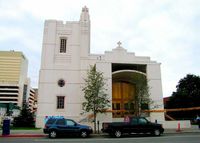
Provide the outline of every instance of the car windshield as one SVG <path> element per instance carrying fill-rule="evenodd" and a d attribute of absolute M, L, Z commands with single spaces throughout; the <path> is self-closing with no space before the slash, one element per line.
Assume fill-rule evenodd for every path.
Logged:
<path fill-rule="evenodd" d="M 147 120 L 143 118 L 142 118 L 140 119 L 139 120 L 139 124 L 146 124 L 147 122 Z"/>
<path fill-rule="evenodd" d="M 75 122 L 71 120 L 66 120 L 68 126 L 75 126 Z"/>

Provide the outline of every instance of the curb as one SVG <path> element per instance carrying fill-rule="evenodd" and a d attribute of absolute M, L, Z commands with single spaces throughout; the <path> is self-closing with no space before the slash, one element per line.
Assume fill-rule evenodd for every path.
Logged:
<path fill-rule="evenodd" d="M 33 138 L 36 137 L 34 138 L 40 137 L 38 138 L 47 137 L 49 136 L 45 134 L 11 134 L 9 135 L 0 135 L 0 137 L 7 138 L 17 137 L 21 138 L 19 137 L 24 138 L 30 138 L 28 137 Z M 176 134 L 191 133 L 200 133 L 200 132 L 193 132 L 187 131 L 189 132 L 182 130 L 178 131 L 174 130 L 176 131 L 168 132 L 164 132 L 164 134 Z M 108 134 L 91 134 L 91 137 L 106 136 L 108 136 Z"/>

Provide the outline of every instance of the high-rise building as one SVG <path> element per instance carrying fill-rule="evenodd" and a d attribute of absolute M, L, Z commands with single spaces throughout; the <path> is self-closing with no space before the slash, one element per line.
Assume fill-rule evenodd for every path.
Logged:
<path fill-rule="evenodd" d="M 36 112 L 36 108 L 37 104 L 36 106 L 37 100 L 37 95 L 35 94 L 37 94 L 35 90 L 35 89 L 32 88 L 28 91 L 30 91 L 29 94 L 28 100 L 28 104 L 29 108 L 32 113 Z"/>
<path fill-rule="evenodd" d="M 27 79 L 28 65 L 28 61 L 22 52 L 12 51 L 0 51 L 0 104 L 8 104 L 10 103 L 14 105 L 18 105 L 20 107 L 22 106 L 23 100 L 27 98 Z"/>

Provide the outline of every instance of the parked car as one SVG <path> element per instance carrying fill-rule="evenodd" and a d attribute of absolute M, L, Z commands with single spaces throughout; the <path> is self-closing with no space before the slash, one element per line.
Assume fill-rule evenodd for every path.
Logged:
<path fill-rule="evenodd" d="M 102 126 L 102 132 L 107 133 L 111 136 L 117 137 L 121 137 L 123 134 L 128 133 L 126 134 L 137 133 L 149 133 L 156 136 L 160 136 L 164 131 L 164 129 L 161 124 L 153 123 L 147 120 L 146 118 L 142 117 L 130 117 L 128 121 L 126 122 L 121 122 L 103 123 Z"/>
<path fill-rule="evenodd" d="M 91 127 L 89 126 L 79 124 L 74 121 L 70 119 L 60 118 L 51 118 L 49 119 L 48 119 L 43 130 L 44 133 L 49 135 L 49 138 L 55 138 L 60 135 L 79 135 L 79 136 L 84 138 L 87 137 L 93 132 Z"/>

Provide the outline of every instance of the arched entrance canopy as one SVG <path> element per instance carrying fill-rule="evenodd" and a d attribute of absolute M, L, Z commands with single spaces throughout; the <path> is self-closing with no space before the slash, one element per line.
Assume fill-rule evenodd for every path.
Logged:
<path fill-rule="evenodd" d="M 135 104 L 134 100 L 135 98 L 136 87 L 135 85 L 138 80 L 137 78 L 140 76 L 144 77 L 145 76 L 146 78 L 146 74 L 142 72 L 134 70 L 119 70 L 112 73 L 112 104 L 113 114 L 113 118 L 122 118 L 125 116 L 130 115 L 134 115 L 135 113 L 135 108 L 134 110 Z"/>
<path fill-rule="evenodd" d="M 112 73 L 112 79 L 114 82 L 117 81 L 123 81 L 132 83 L 135 79 L 136 81 L 136 79 L 138 75 L 142 75 L 146 76 L 146 74 L 142 72 L 134 70 L 118 70 L 120 71 L 116 71 Z"/>

